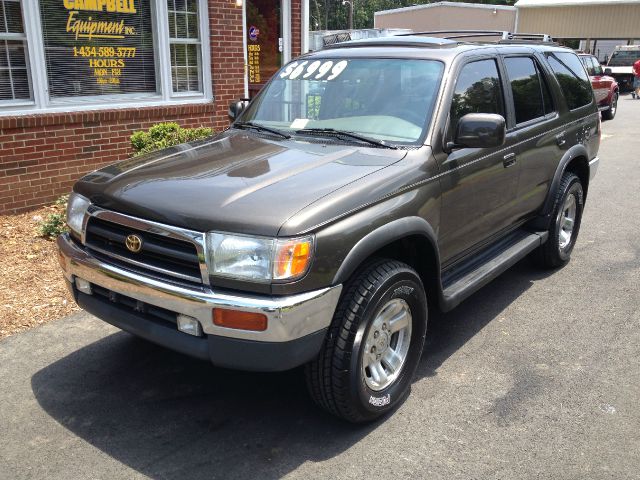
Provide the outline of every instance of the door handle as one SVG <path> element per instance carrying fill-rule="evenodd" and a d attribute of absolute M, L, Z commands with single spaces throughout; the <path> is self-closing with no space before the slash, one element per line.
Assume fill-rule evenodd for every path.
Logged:
<path fill-rule="evenodd" d="M 503 164 L 505 168 L 508 168 L 512 166 L 516 163 L 517 159 L 516 155 L 515 153 L 511 153 L 506 155 L 503 157 Z"/>
<path fill-rule="evenodd" d="M 566 144 L 565 132 L 562 132 L 557 135 L 556 134 L 556 138 L 558 146 L 562 147 L 563 146 Z"/>

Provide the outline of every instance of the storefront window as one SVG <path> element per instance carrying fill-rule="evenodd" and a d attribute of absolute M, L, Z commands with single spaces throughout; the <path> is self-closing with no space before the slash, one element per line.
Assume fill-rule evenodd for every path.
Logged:
<path fill-rule="evenodd" d="M 29 73 L 27 67 L 27 43 L 24 28 L 20 2 L 16 0 L 0 0 L 0 101 L 30 100 L 31 96 L 29 81 Z"/>
<path fill-rule="evenodd" d="M 207 0 L 0 0 L 0 114 L 43 110 L 124 105 L 133 102 L 165 103 L 207 100 L 212 98 L 209 45 L 201 42 L 207 35 Z"/>
<path fill-rule="evenodd" d="M 155 59 L 150 0 L 89 1 L 85 0 L 40 0 L 41 21 L 49 91 L 50 98 L 122 94 L 131 93 L 157 93 Z"/>
<path fill-rule="evenodd" d="M 169 28 L 171 65 L 173 91 L 177 93 L 182 92 L 202 92 L 200 57 L 200 43 L 198 12 L 198 4 L 196 0 L 167 0 Z"/>

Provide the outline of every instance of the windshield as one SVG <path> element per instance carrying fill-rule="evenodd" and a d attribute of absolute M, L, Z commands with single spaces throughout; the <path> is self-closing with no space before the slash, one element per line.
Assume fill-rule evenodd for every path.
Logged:
<path fill-rule="evenodd" d="M 418 142 L 430 119 L 443 70 L 442 62 L 427 60 L 391 59 L 327 59 L 293 61 L 281 69 L 242 115 L 240 121 L 277 129 L 290 134 L 303 130 L 332 129 L 354 133 L 375 140 L 397 144 Z"/>
<path fill-rule="evenodd" d="M 640 59 L 640 50 L 634 50 L 632 51 L 617 51 L 613 53 L 608 63 L 608 66 L 632 66 L 636 61 Z"/>

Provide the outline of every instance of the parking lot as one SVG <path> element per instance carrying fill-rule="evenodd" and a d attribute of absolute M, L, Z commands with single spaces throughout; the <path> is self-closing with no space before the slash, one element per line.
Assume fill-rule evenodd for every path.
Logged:
<path fill-rule="evenodd" d="M 591 186 L 579 239 L 570 264 L 560 271 L 544 272 L 525 260 L 447 315 L 432 315 L 427 345 L 408 400 L 390 417 L 365 427 L 345 424 L 315 408 L 306 394 L 302 372 L 259 374 L 222 370 L 146 343 L 82 313 L 0 341 L 0 479 L 114 479 L 355 478 L 504 479 L 523 478 L 602 479 L 638 479 L 640 474 L 640 239 L 640 165 L 637 160 L 640 149 L 640 102 L 621 96 L 617 118 L 603 124 L 600 170 Z"/>

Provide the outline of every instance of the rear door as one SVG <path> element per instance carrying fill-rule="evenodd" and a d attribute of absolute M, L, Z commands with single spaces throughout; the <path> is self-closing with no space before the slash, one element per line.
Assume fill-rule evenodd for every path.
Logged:
<path fill-rule="evenodd" d="M 599 106 L 605 106 L 608 95 L 610 83 L 603 79 L 603 73 L 599 63 L 593 56 L 584 56 L 580 57 L 584 64 L 590 79 L 596 100 Z"/>
<path fill-rule="evenodd" d="M 509 133 L 503 146 L 490 149 L 461 148 L 448 153 L 441 152 L 437 156 L 440 164 L 442 197 L 440 232 L 440 254 L 445 268 L 485 244 L 498 234 L 511 226 L 513 221 L 513 206 L 517 190 L 518 170 L 515 153 L 516 133 Z M 449 117 L 444 142 L 453 140 L 459 119 L 467 113 L 495 113 L 506 117 L 505 101 L 500 66 L 496 56 L 471 57 L 457 70 L 456 83 L 449 107 Z"/>
<path fill-rule="evenodd" d="M 513 111 L 513 122 L 510 129 L 511 133 L 517 135 L 518 141 L 517 156 L 520 167 L 517 191 L 514 207 L 518 220 L 524 220 L 534 214 L 544 203 L 551 179 L 567 145 L 562 130 L 558 129 L 561 125 L 555 101 L 551 93 L 549 77 L 540 60 L 533 53 L 527 54 L 516 54 L 502 57 L 509 86 L 508 95 Z"/>

